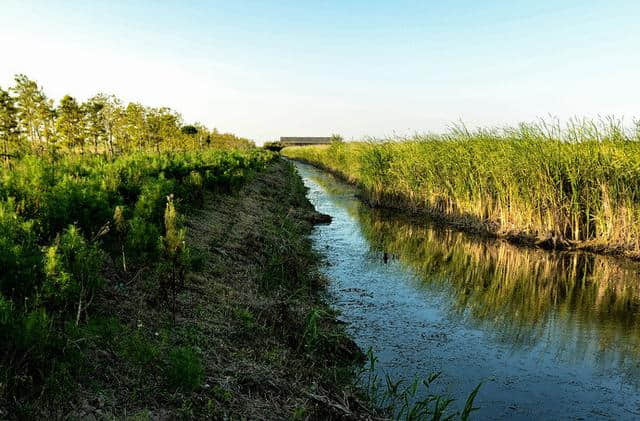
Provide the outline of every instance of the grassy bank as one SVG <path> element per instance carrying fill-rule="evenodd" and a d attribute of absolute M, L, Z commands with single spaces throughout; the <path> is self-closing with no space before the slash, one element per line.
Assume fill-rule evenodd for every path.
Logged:
<path fill-rule="evenodd" d="M 136 103 L 125 104 L 113 95 L 98 94 L 82 103 L 67 94 L 55 104 L 35 81 L 17 74 L 14 85 L 0 93 L 0 419 L 274 419 L 343 417 L 366 411 L 349 409 L 354 398 L 355 361 L 363 357 L 321 299 L 322 279 L 316 272 L 317 256 L 312 252 L 308 236 L 312 223 L 328 219 L 312 210 L 301 181 L 290 166 L 270 152 L 254 148 L 252 141 L 197 124 L 185 124 L 180 114 L 166 107 L 155 108 Z"/>
<path fill-rule="evenodd" d="M 70 156 L 52 163 L 26 157 L 3 171 L 0 222 L 3 273 L 0 277 L 0 418 L 170 418 L 285 418 L 309 416 L 334 416 L 352 390 L 354 361 L 362 356 L 334 321 L 334 316 L 319 296 L 321 281 L 307 235 L 318 216 L 304 196 L 304 188 L 290 166 L 267 153 L 210 151 L 205 153 L 123 156 L 114 162 Z"/>
<path fill-rule="evenodd" d="M 360 186 L 366 198 L 372 205 L 403 209 L 426 214 L 465 229 L 550 248 L 583 248 L 640 257 L 640 165 L 640 131 L 625 131 L 619 123 L 608 121 L 596 123 L 587 122 L 564 129 L 542 125 L 523 125 L 516 128 L 470 131 L 457 128 L 444 135 L 430 135 L 370 142 L 335 143 L 329 146 L 291 147 L 283 150 L 284 155 L 325 168 Z"/>

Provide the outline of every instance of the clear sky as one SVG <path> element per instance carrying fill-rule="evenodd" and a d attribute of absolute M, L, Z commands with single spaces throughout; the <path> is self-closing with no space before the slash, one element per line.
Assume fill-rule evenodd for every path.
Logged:
<path fill-rule="evenodd" d="M 562 0 L 318 1 L 58 1 L 0 0 L 0 86 L 7 88 L 15 73 L 24 73 L 44 86 L 49 96 L 58 99 L 67 92 L 83 100 L 100 91 L 152 106 L 166 105 L 182 113 L 187 122 L 197 121 L 264 142 L 285 135 L 327 135 L 338 132 L 347 138 L 444 130 L 448 124 L 461 119 L 471 126 L 512 124 L 551 114 L 560 117 L 606 115 L 640 117 L 640 0 Z"/>

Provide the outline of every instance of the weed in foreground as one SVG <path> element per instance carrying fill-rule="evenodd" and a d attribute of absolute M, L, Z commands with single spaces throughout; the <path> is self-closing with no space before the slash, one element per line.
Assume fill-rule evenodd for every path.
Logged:
<path fill-rule="evenodd" d="M 390 414 L 397 420 L 444 420 L 459 419 L 464 421 L 468 420 L 472 412 L 478 409 L 472 405 L 482 384 L 479 384 L 469 395 L 462 410 L 456 411 L 451 411 L 450 407 L 454 399 L 435 394 L 429 392 L 430 387 L 439 377 L 441 373 L 435 373 L 422 380 L 415 378 L 409 383 L 402 379 L 396 381 L 389 375 L 383 372 L 383 380 L 377 373 L 378 359 L 370 348 L 367 353 L 367 361 L 359 375 L 359 383 L 364 389 L 369 400 L 377 407 Z"/>
<path fill-rule="evenodd" d="M 186 392 L 190 392 L 198 388 L 202 384 L 204 377 L 204 371 L 199 353 L 192 347 L 177 347 L 169 352 L 167 364 L 165 369 L 165 373 L 168 383 L 172 388 L 179 389 Z"/>

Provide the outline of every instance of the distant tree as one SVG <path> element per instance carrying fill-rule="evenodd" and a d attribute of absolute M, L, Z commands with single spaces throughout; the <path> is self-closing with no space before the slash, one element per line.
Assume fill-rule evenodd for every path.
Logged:
<path fill-rule="evenodd" d="M 186 126 L 182 126 L 181 131 L 183 134 L 190 135 L 195 135 L 198 133 L 198 129 L 194 126 L 192 125 L 184 125 Z"/>
<path fill-rule="evenodd" d="M 161 108 L 152 108 L 148 109 L 147 118 L 147 127 L 152 146 L 160 153 L 160 145 L 165 145 L 171 147 L 183 147 L 183 145 L 177 143 L 181 140 L 180 129 L 182 121 L 181 116 L 168 108 L 163 107 Z"/>
<path fill-rule="evenodd" d="M 110 157 L 114 156 L 116 152 L 116 139 L 123 140 L 124 118 L 124 110 L 119 99 L 113 95 L 107 95 L 100 93 L 90 99 L 85 106 L 88 117 L 89 132 L 94 139 L 95 152 L 98 153 L 98 143 L 101 139 L 106 147 Z"/>
<path fill-rule="evenodd" d="M 248 139 L 242 138 L 230 133 L 220 133 L 216 127 L 211 131 L 210 138 L 210 143 L 217 147 L 224 148 L 249 148 L 255 146 L 253 142 Z"/>
<path fill-rule="evenodd" d="M 341 143 L 344 141 L 343 137 L 339 134 L 332 134 L 331 137 L 331 142 L 334 143 Z"/>
<path fill-rule="evenodd" d="M 84 128 L 85 132 L 92 142 L 94 147 L 94 153 L 98 155 L 100 144 L 104 137 L 104 127 L 102 123 L 102 116 L 101 112 L 104 107 L 105 103 L 103 95 L 98 94 L 90 99 L 82 105 L 84 120 Z"/>
<path fill-rule="evenodd" d="M 114 158 L 115 152 L 115 142 L 118 134 L 121 134 L 120 130 L 122 127 L 122 121 L 124 113 L 119 99 L 113 95 L 107 95 L 99 94 L 103 105 L 100 111 L 100 121 L 103 126 L 106 144 L 110 156 Z"/>
<path fill-rule="evenodd" d="M 148 133 L 146 129 L 146 116 L 147 112 L 145 107 L 143 105 L 136 103 L 129 103 L 125 110 L 124 116 L 125 132 L 130 139 L 131 147 L 134 149 L 142 150 L 149 144 Z"/>
<path fill-rule="evenodd" d="M 69 95 L 64 96 L 60 101 L 58 108 L 54 109 L 52 100 L 48 99 L 37 83 L 22 75 L 15 75 L 15 85 L 7 91 L 0 90 L 0 153 L 11 150 L 14 144 L 20 149 L 20 141 L 38 151 L 46 149 L 54 160 L 62 147 L 70 149 L 79 148 L 83 154 L 92 148 L 95 154 L 106 153 L 112 157 L 118 153 L 140 150 L 192 150 L 209 147 L 224 148 L 246 148 L 255 146 L 250 140 L 238 137 L 230 133 L 222 133 L 215 129 L 211 130 L 199 123 L 185 125 L 180 114 L 166 107 L 149 108 L 137 103 L 129 103 L 125 108 L 119 99 L 113 95 L 97 94 L 80 105 L 76 99 Z"/>
<path fill-rule="evenodd" d="M 15 77 L 16 85 L 11 89 L 16 95 L 16 104 L 20 131 L 26 135 L 28 140 L 34 143 L 45 143 L 50 141 L 53 134 L 53 117 L 54 115 L 51 101 L 46 96 L 36 82 L 29 79 L 24 75 L 20 74 Z"/>
<path fill-rule="evenodd" d="M 0 140 L 2 140 L 4 160 L 8 161 L 11 149 L 16 140 L 18 133 L 18 128 L 17 111 L 14 98 L 9 93 L 9 92 L 0 88 Z"/>
<path fill-rule="evenodd" d="M 195 149 L 202 148 L 207 146 L 207 139 L 210 135 L 207 127 L 200 123 L 195 123 L 191 125 L 184 126 L 182 127 L 193 127 L 196 131 L 195 133 L 186 135 L 189 147 Z M 187 131 L 193 132 L 192 128 Z"/>
<path fill-rule="evenodd" d="M 56 127 L 56 131 L 59 138 L 63 145 L 69 148 L 79 147 L 84 155 L 85 132 L 83 129 L 83 123 L 84 119 L 83 110 L 74 98 L 66 94 L 60 102 L 60 105 L 57 110 Z"/>
<path fill-rule="evenodd" d="M 196 149 L 200 147 L 201 143 L 201 137 L 200 131 L 198 127 L 194 125 L 183 125 L 180 129 L 182 140 L 182 147 L 185 149 Z"/>
<path fill-rule="evenodd" d="M 162 132 L 161 127 L 162 123 L 161 114 L 158 108 L 151 108 L 147 110 L 146 129 L 149 141 L 149 146 L 153 147 L 159 154 L 160 150 L 160 145 L 162 141 Z"/>
<path fill-rule="evenodd" d="M 167 107 L 161 108 L 162 124 L 161 126 L 162 130 L 162 138 L 164 142 L 172 148 L 185 150 L 186 146 L 184 136 L 181 136 L 180 128 L 183 126 L 182 116 L 178 113 Z"/>

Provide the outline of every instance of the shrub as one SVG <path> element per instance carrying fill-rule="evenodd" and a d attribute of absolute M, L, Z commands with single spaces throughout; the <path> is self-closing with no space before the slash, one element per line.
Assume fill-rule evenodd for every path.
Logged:
<path fill-rule="evenodd" d="M 205 189 L 225 191 L 246 181 L 253 171 L 261 170 L 275 156 L 267 152 L 209 150 L 192 153 L 135 153 L 108 161 L 103 158 L 71 154 L 56 156 L 54 161 L 28 154 L 0 168 L 0 356 L 0 403 L 9 402 L 13 410 L 45 387 L 65 389 L 76 374 L 85 344 L 103 340 L 106 346 L 114 346 L 115 337 L 125 332 L 113 322 L 94 323 L 86 317 L 84 324 L 79 323 L 103 282 L 101 275 L 105 251 L 122 257 L 123 267 L 149 264 L 151 270 L 171 274 L 171 290 L 175 294 L 187 268 L 201 268 L 205 265 L 203 253 L 192 255 L 185 245 L 186 232 L 178 212 L 203 200 Z M 194 388 L 201 383 L 202 369 L 197 355 L 189 347 L 170 354 L 167 372 L 172 383 L 184 389 Z M 159 352 L 153 344 L 135 336 L 128 350 L 134 359 L 142 364 L 152 361 Z"/>
<path fill-rule="evenodd" d="M 189 250 L 186 246 L 186 229 L 181 226 L 181 222 L 173 201 L 173 197 L 171 194 L 167 199 L 164 217 L 165 235 L 160 238 L 160 247 L 171 269 L 169 282 L 163 282 L 162 286 L 163 294 L 171 291 L 172 301 L 172 311 L 175 323 L 175 317 L 177 297 L 177 291 L 179 286 L 184 286 L 184 277 L 186 269 L 190 266 L 190 260 Z"/>
<path fill-rule="evenodd" d="M 0 268 L 0 294 L 19 300 L 23 299 L 33 293 L 36 286 L 41 278 L 42 256 L 37 244 L 35 235 L 33 231 L 33 221 L 25 221 L 16 214 L 13 199 L 4 203 L 0 202 Z"/>
<path fill-rule="evenodd" d="M 66 307 L 72 303 L 77 303 L 77 316 L 76 323 L 83 309 L 82 305 L 95 291 L 103 281 L 100 272 L 102 265 L 103 253 L 94 245 L 89 245 L 76 227 L 70 226 L 57 240 L 55 244 L 47 248 L 45 256 L 45 268 L 46 280 L 43 286 L 43 294 L 46 299 L 62 307 Z"/>
<path fill-rule="evenodd" d="M 159 346 L 143 334 L 140 330 L 136 330 L 136 332 L 131 334 L 125 346 L 125 352 L 128 358 L 140 366 L 145 366 L 150 364 L 158 358 L 160 351 Z"/>
<path fill-rule="evenodd" d="M 172 193 L 175 189 L 175 182 L 172 180 L 168 180 L 161 174 L 157 180 L 148 180 L 142 189 L 142 191 L 135 205 L 133 216 L 141 218 L 147 221 L 159 223 L 158 222 L 162 221 L 163 210 L 166 197 Z"/>
<path fill-rule="evenodd" d="M 129 221 L 126 242 L 126 248 L 134 261 L 141 262 L 155 259 L 158 255 L 158 239 L 160 236 L 160 230 L 157 225 L 140 217 L 134 217 Z"/>
<path fill-rule="evenodd" d="M 188 392 L 195 390 L 200 386 L 204 378 L 204 370 L 199 356 L 193 347 L 179 347 L 169 352 L 165 374 L 168 382 L 171 387 Z"/>

